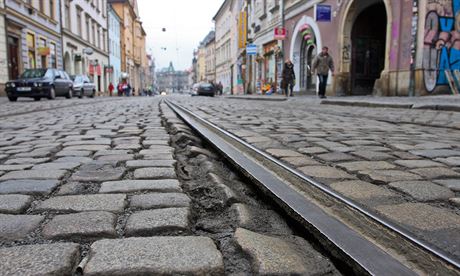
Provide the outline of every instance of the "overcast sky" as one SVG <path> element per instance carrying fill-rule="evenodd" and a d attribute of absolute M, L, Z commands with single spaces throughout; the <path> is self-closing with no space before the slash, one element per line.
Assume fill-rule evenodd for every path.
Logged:
<path fill-rule="evenodd" d="M 223 0 L 138 0 L 138 6 L 141 20 L 144 28 L 147 34 L 147 53 L 153 53 L 156 63 L 157 70 L 168 66 L 170 61 L 173 62 L 175 69 L 180 70 L 190 69 L 194 50 L 214 26 L 212 19 L 223 2 Z M 162 32 L 162 28 L 166 28 L 166 32 Z M 167 50 L 162 50 L 163 46 Z"/>

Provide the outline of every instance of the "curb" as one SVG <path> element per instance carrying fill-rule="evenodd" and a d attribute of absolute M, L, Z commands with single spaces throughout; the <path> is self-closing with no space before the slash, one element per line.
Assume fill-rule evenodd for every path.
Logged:
<path fill-rule="evenodd" d="M 411 109 L 413 106 L 413 104 L 406 104 L 390 103 L 386 103 L 366 102 L 356 102 L 348 101 L 328 100 L 324 100 L 319 104 L 334 105 L 350 106 L 369 107 L 373 107 L 392 108 Z"/>
<path fill-rule="evenodd" d="M 263 101 L 287 101 L 288 98 L 280 97 L 253 97 L 235 96 L 226 96 L 223 98 L 230 99 L 248 100 Z"/>

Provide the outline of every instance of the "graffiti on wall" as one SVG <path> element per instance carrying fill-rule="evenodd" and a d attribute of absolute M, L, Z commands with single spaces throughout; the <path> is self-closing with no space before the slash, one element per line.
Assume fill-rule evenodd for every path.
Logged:
<path fill-rule="evenodd" d="M 424 45 L 423 58 L 424 78 L 425 86 L 428 92 L 432 92 L 438 85 L 447 85 L 448 81 L 444 70 L 460 70 L 460 0 L 427 0 L 427 12 L 424 33 Z"/>

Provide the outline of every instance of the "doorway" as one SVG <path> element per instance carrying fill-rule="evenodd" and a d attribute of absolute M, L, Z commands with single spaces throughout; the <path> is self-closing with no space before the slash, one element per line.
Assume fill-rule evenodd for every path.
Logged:
<path fill-rule="evenodd" d="M 317 49 L 316 45 L 309 44 L 303 39 L 301 48 L 300 65 L 300 89 L 303 91 L 316 91 L 316 76 L 311 74 L 311 69 L 313 60 L 317 54 Z"/>
<path fill-rule="evenodd" d="M 8 46 L 8 70 L 9 78 L 10 80 L 14 80 L 18 78 L 19 76 L 19 38 L 18 38 L 14 36 L 8 36 L 7 40 Z"/>
<path fill-rule="evenodd" d="M 384 3 L 382 1 L 363 10 L 357 17 L 353 25 L 351 35 L 352 53 L 351 74 L 352 88 L 351 95 L 365 95 L 372 94 L 375 82 L 379 77 L 385 65 L 385 58 L 387 22 L 387 15 Z"/>

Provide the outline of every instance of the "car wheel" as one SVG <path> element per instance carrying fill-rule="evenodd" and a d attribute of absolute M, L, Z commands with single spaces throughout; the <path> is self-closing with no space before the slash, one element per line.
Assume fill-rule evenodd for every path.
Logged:
<path fill-rule="evenodd" d="M 68 92 L 65 97 L 67 99 L 71 99 L 73 97 L 73 93 L 72 88 L 69 88 Z"/>
<path fill-rule="evenodd" d="M 53 87 L 51 87 L 49 93 L 48 97 L 46 97 L 50 100 L 54 100 L 56 97 L 55 88 Z"/>
<path fill-rule="evenodd" d="M 34 97 L 34 101 L 40 101 L 41 99 L 41 97 Z"/>
<path fill-rule="evenodd" d="M 95 93 L 96 93 L 93 89 L 92 95 L 91 93 L 90 98 L 94 98 L 95 97 Z"/>
<path fill-rule="evenodd" d="M 78 98 L 82 99 L 80 98 L 83 98 L 84 94 L 84 90 L 82 89 L 79 94 L 78 97 Z"/>
<path fill-rule="evenodd" d="M 8 97 L 9 101 L 14 102 L 18 101 L 17 100 L 17 97 L 9 96 Z"/>

